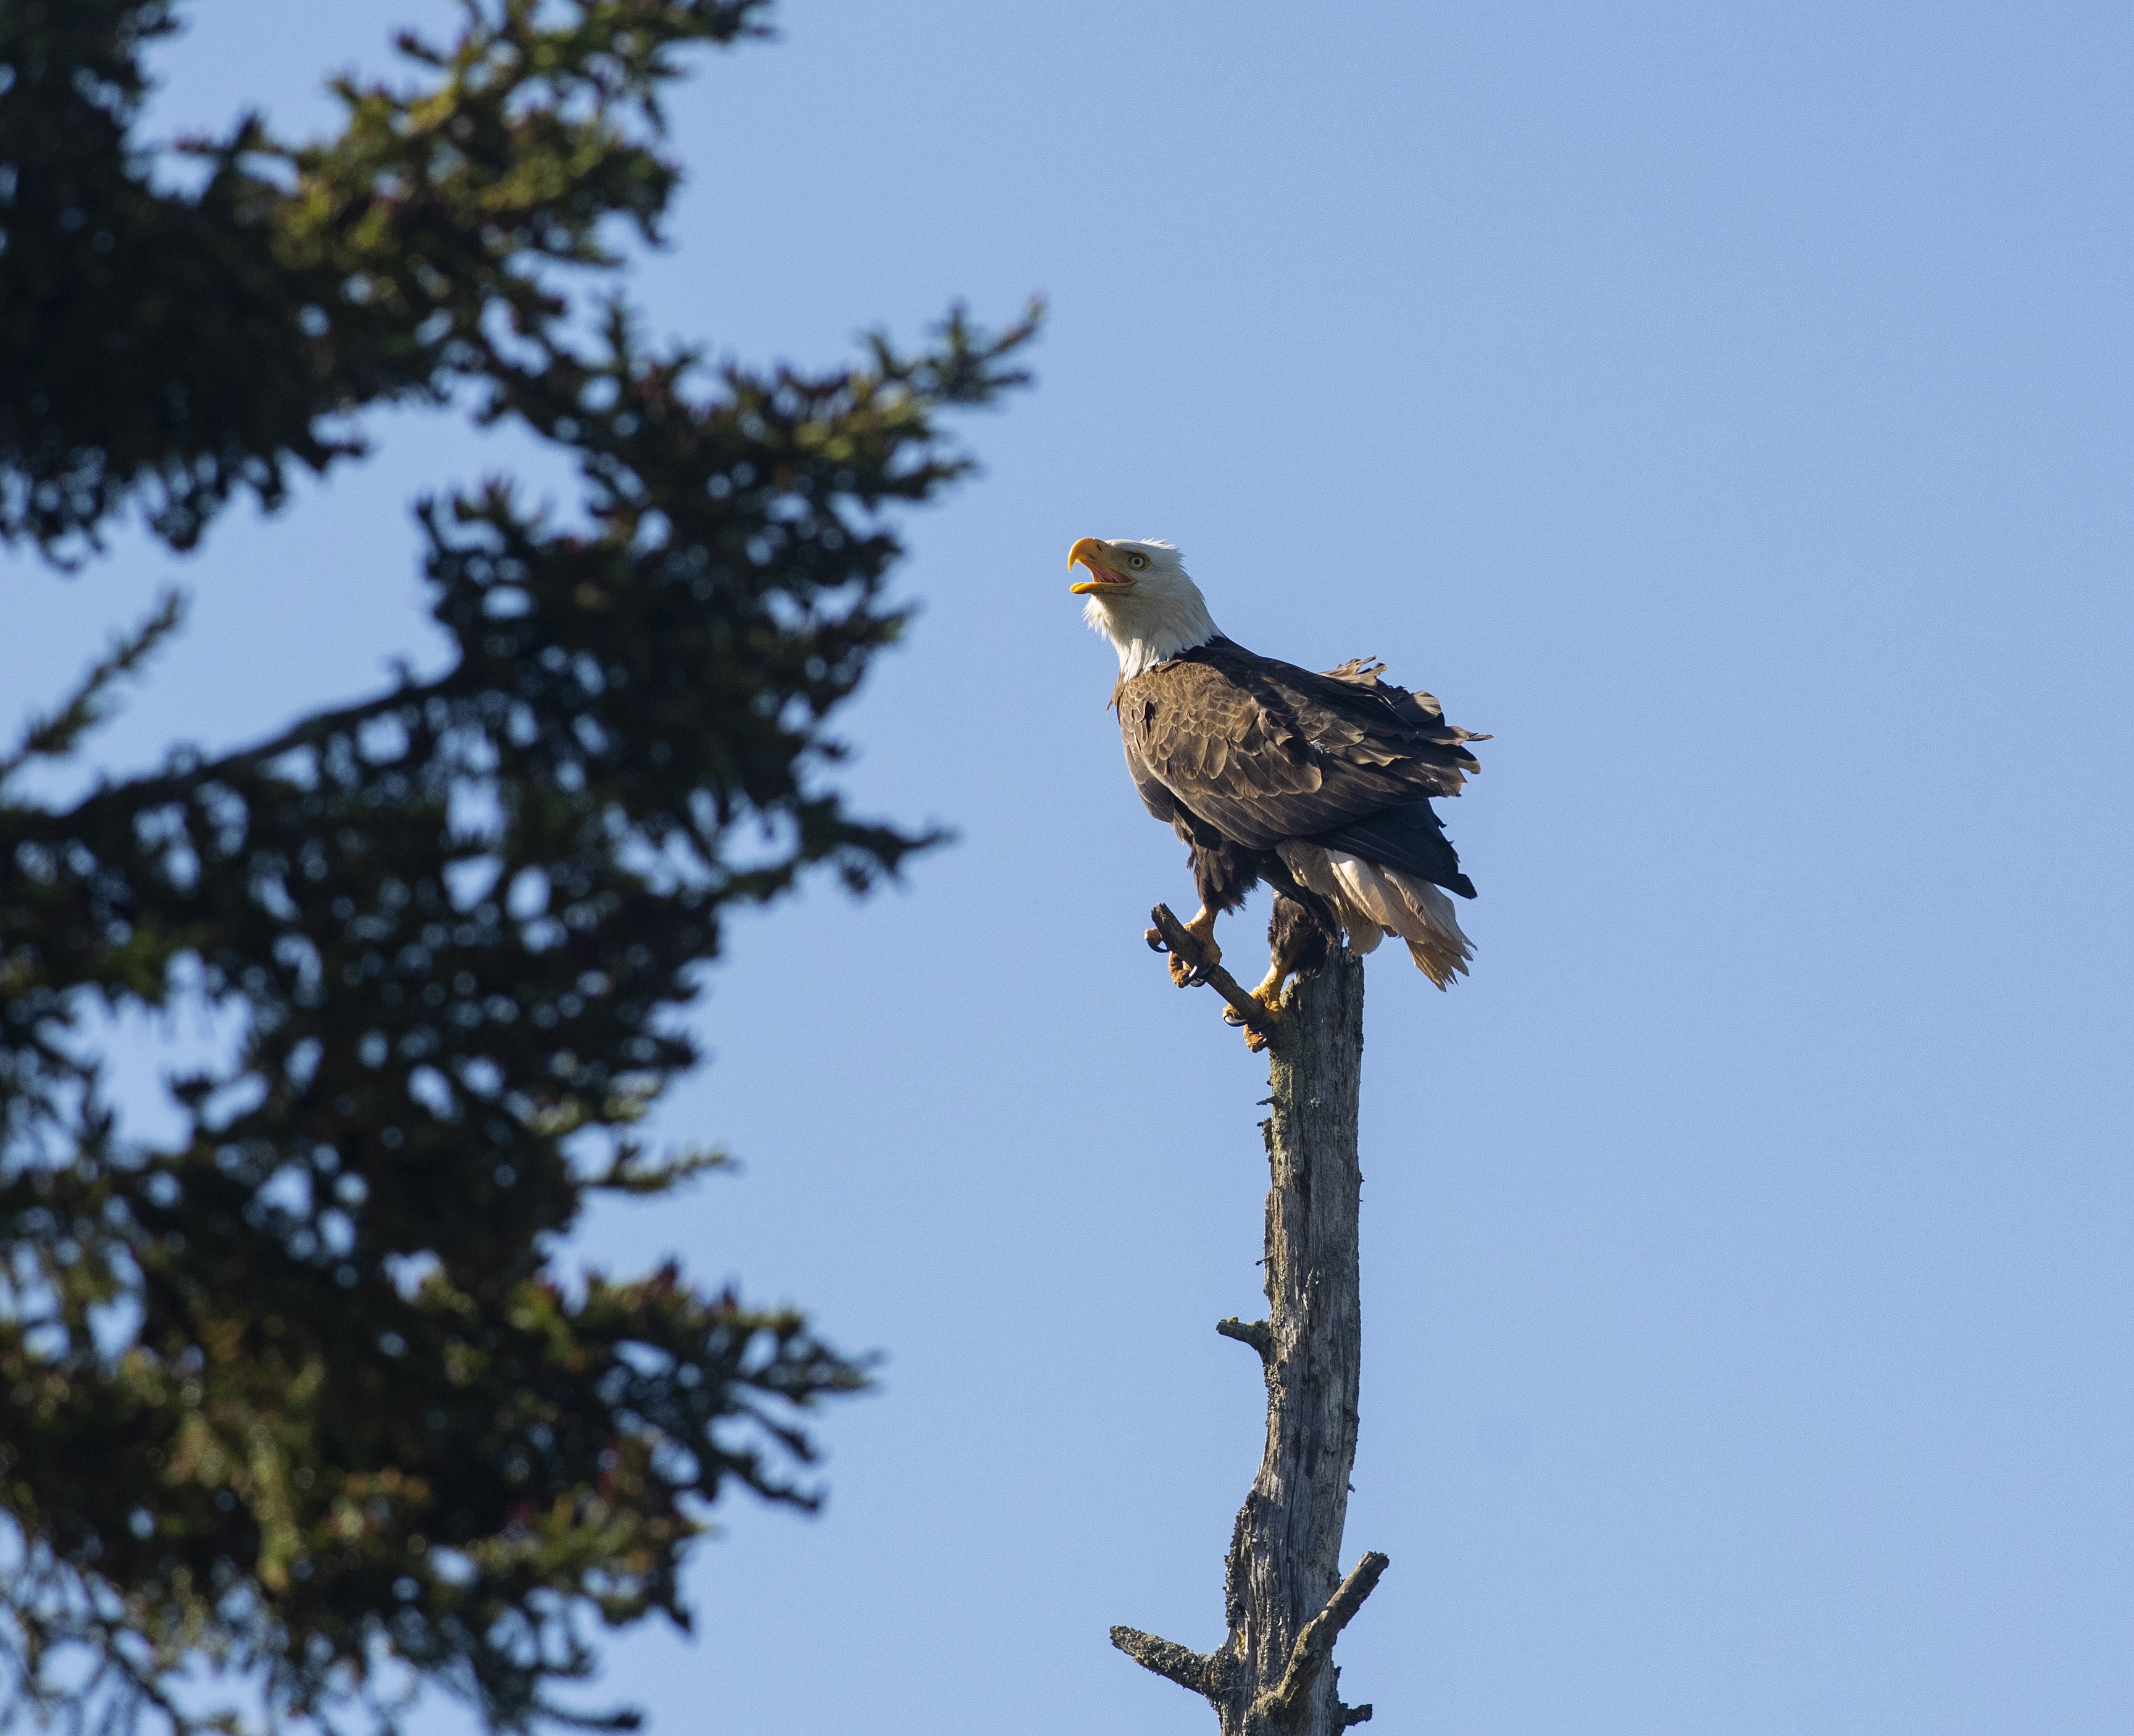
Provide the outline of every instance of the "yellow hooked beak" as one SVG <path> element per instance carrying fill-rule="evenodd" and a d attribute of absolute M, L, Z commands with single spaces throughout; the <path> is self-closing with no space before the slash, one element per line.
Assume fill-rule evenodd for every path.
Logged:
<path fill-rule="evenodd" d="M 1082 565 L 1088 568 L 1091 578 L 1070 585 L 1070 592 L 1075 594 L 1099 594 L 1131 590 L 1137 583 L 1132 577 L 1120 573 L 1111 565 L 1112 552 L 1100 539 L 1084 537 L 1074 543 L 1069 550 L 1069 566 Z"/>

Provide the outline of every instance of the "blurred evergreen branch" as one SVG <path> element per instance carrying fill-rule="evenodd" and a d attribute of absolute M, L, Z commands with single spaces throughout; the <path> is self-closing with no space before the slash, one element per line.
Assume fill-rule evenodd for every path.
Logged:
<path fill-rule="evenodd" d="M 113 701 L 113 689 L 122 678 L 137 675 L 162 642 L 175 632 L 182 621 L 186 606 L 183 595 L 175 589 L 166 589 L 153 612 L 135 629 L 116 637 L 108 655 L 89 670 L 60 706 L 49 715 L 31 721 L 16 748 L 0 760 L 0 789 L 26 765 L 36 759 L 61 759 L 72 753 L 86 734 L 107 718 Z"/>
<path fill-rule="evenodd" d="M 883 590 L 900 548 L 884 509 L 929 500 L 968 469 L 940 419 L 1016 386 L 1036 314 L 987 335 L 957 313 L 916 353 L 876 337 L 859 368 L 755 370 L 649 346 L 611 291 L 617 230 L 655 242 L 679 172 L 660 152 L 661 100 L 689 48 L 763 33 L 763 0 L 468 0 L 451 45 L 403 39 L 409 83 L 337 85 L 346 123 L 322 143 L 284 144 L 255 117 L 190 149 L 206 172 L 196 191 L 160 189 L 136 140 L 145 47 L 174 27 L 168 0 L 6 0 L 0 6 L 0 536 L 78 564 L 127 510 L 181 549 L 240 491 L 280 505 L 292 463 L 320 471 L 362 451 L 355 414 L 370 404 L 454 397 L 570 449 L 583 480 L 582 519 L 559 529 L 504 480 L 419 505 L 435 615 L 455 646 L 451 665 L 213 759 L 188 750 L 67 805 L 0 800 L 0 1501 L 14 1540 L 0 1590 L 0 1656 L 14 1681 L 0 1728 L 27 1718 L 86 1731 L 239 1729 L 239 1710 L 205 1705 L 215 1676 L 256 1687 L 265 1719 L 393 1731 L 422 1682 L 466 1696 L 491 1728 L 631 1725 L 567 1709 L 552 1690 L 591 1673 L 595 1628 L 686 1614 L 678 1576 L 705 1506 L 736 1482 L 771 1501 L 811 1506 L 809 1410 L 866 1379 L 795 1314 L 693 1289 L 676 1269 L 567 1288 L 552 1263 L 591 1188 L 658 1194 L 724 1158 L 648 1156 L 630 1131 L 696 1052 L 678 1022 L 731 904 L 771 899 L 818 863 L 862 890 L 934 839 L 852 815 L 827 777 L 842 751 L 825 725 L 905 621 Z M 239 1017 L 234 1057 L 170 1087 L 188 1132 L 155 1148 L 123 1139 L 84 1023 L 99 1011 L 168 1008 L 190 999 Z M 0 775 L 74 751 L 181 613 L 171 597 L 0 763 Z"/>

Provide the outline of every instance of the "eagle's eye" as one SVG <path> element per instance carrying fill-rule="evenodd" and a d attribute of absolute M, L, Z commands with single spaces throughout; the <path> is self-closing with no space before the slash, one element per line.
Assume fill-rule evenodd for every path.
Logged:
<path fill-rule="evenodd" d="M 1128 565 L 1137 570 L 1145 568 L 1147 564 L 1147 559 L 1145 555 L 1137 553 L 1129 557 Z"/>

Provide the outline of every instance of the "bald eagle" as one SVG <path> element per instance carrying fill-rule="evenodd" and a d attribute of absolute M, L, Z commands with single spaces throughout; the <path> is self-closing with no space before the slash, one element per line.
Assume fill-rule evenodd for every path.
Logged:
<path fill-rule="evenodd" d="M 1382 679 L 1383 665 L 1359 659 L 1320 674 L 1249 652 L 1220 633 L 1175 546 L 1159 541 L 1084 538 L 1072 544 L 1069 563 L 1089 571 L 1070 590 L 1088 597 L 1084 618 L 1118 649 L 1120 674 L 1113 694 L 1129 771 L 1147 808 L 1185 842 L 1201 909 L 1185 927 L 1215 962 L 1214 920 L 1264 879 L 1277 894 L 1269 973 L 1253 994 L 1272 1011 L 1288 975 L 1329 943 L 1369 953 L 1386 937 L 1403 940 L 1415 964 L 1441 989 L 1466 970 L 1473 952 L 1445 892 L 1475 896 L 1430 800 L 1456 795 L 1479 764 L 1465 743 L 1489 738 L 1446 723 L 1437 700 Z M 1190 967 L 1174 957 L 1172 975 L 1184 982 Z"/>

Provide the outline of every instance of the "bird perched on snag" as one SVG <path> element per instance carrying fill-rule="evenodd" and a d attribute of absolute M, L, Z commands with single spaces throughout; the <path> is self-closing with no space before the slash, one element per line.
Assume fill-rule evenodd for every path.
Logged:
<path fill-rule="evenodd" d="M 1361 658 L 1320 674 L 1248 651 L 1221 634 L 1175 546 L 1161 541 L 1083 537 L 1071 546 L 1069 563 L 1089 572 L 1071 590 L 1088 597 L 1084 619 L 1118 649 L 1120 674 L 1113 694 L 1129 771 L 1147 809 L 1186 843 L 1200 910 L 1184 927 L 1202 949 L 1204 965 L 1219 961 L 1214 924 L 1264 879 L 1276 893 L 1268 975 L 1251 994 L 1273 1016 L 1287 978 L 1320 947 L 1342 943 L 1366 954 L 1387 937 L 1403 940 L 1417 966 L 1441 989 L 1466 970 L 1473 954 L 1446 891 L 1471 899 L 1475 893 L 1432 805 L 1432 797 L 1456 795 L 1479 764 L 1465 743 L 1489 737 L 1446 723 L 1436 699 L 1384 681 L 1383 664 Z M 1174 955 L 1170 971 L 1183 984 L 1193 966 Z"/>

